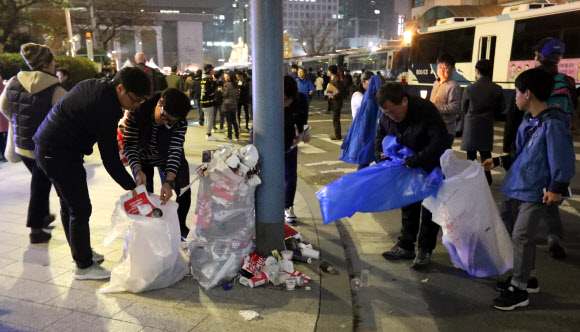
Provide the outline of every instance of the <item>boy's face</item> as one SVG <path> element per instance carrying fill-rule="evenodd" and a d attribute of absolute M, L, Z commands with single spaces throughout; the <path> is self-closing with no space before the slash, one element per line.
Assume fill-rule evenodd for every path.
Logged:
<path fill-rule="evenodd" d="M 523 111 L 527 110 L 528 106 L 529 106 L 530 90 L 526 90 L 525 92 L 521 92 L 518 88 L 515 89 L 516 93 L 515 99 L 518 109 Z"/>

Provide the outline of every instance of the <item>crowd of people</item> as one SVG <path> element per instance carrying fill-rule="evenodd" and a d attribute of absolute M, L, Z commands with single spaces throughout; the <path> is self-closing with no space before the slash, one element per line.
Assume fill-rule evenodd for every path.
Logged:
<path fill-rule="evenodd" d="M 571 131 L 577 99 L 572 79 L 558 72 L 557 65 L 565 52 L 565 45 L 557 39 L 545 38 L 534 50 L 537 67 L 521 73 L 515 80 L 515 100 L 506 108 L 501 87 L 492 81 L 493 63 L 482 59 L 475 64 L 476 82 L 463 90 L 454 79 L 455 59 L 452 54 L 442 54 L 437 60 L 437 76 L 429 100 L 409 95 L 402 84 L 386 81 L 382 75 L 368 71 L 353 76 L 332 64 L 325 74 L 296 66 L 284 78 L 285 218 L 290 224 L 298 219 L 293 209 L 297 178 L 298 142 L 309 140 L 308 109 L 312 98 L 327 98 L 335 132 L 331 140 L 343 140 L 340 118 L 344 101 L 350 98 L 353 121 L 342 144 L 341 161 L 358 165 L 359 170 L 386 159 L 381 146 L 384 136 L 396 136 L 398 142 L 416 153 L 404 160 L 403 166 L 430 171 L 439 166 L 439 157 L 461 136 L 461 149 L 474 161 L 479 153 L 488 183 L 492 184 L 491 169 L 499 166 L 507 170 L 501 189 L 504 199 L 501 216 L 512 239 L 515 260 L 512 277 L 497 285 L 502 294 L 493 302 L 496 309 L 509 310 L 529 304 L 528 294 L 539 291 L 535 270 L 535 236 L 540 222 L 549 224 L 549 250 L 556 259 L 565 257 L 562 225 L 557 205 L 568 192 L 575 165 Z M 52 51 L 47 46 L 29 43 L 21 46 L 21 54 L 30 69 L 10 78 L 0 97 L 0 146 L 7 160 L 23 162 L 32 175 L 27 225 L 31 243 L 48 242 L 52 235 L 44 229 L 57 218 L 49 211 L 49 194 L 53 186 L 61 201 L 61 219 L 76 267 L 72 276 L 78 279 L 101 279 L 110 277 L 110 272 L 98 264 L 104 257 L 91 249 L 89 222 L 91 206 L 83 160 L 97 143 L 106 171 L 124 190 L 133 190 L 140 184 L 153 193 L 154 168 L 158 169 L 161 185 L 160 196 L 164 205 L 176 191 L 181 234 L 184 239 L 189 232 L 185 221 L 191 205 L 191 192 L 178 193 L 190 180 L 189 167 L 183 150 L 188 125 L 186 118 L 194 104 L 199 114 L 199 125 L 204 127 L 207 141 L 219 140 L 211 133 L 222 132 L 227 123 L 226 141 L 239 140 L 242 122 L 251 135 L 251 71 L 216 71 L 210 63 L 190 75 L 179 76 L 175 66 L 168 77 L 147 65 L 144 53 L 135 54 L 135 66 L 122 69 L 114 75 L 82 81 L 74 85 L 66 68 L 57 68 Z M 395 246 L 382 254 L 386 260 L 413 259 L 413 269 L 429 266 L 439 230 L 429 211 L 418 202 L 402 208 L 401 234 Z M 503 156 L 492 158 L 495 115 L 507 110 Z M 123 165 L 119 157 L 117 134 L 122 117 L 124 121 L 123 140 L 130 173 Z"/>

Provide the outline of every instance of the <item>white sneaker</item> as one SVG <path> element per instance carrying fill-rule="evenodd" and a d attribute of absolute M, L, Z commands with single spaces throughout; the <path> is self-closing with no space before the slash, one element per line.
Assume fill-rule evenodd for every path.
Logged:
<path fill-rule="evenodd" d="M 111 273 L 112 272 L 108 270 L 95 263 L 93 265 L 85 269 L 80 269 L 76 266 L 72 275 L 74 279 L 81 280 L 93 279 L 92 280 L 106 279 L 110 278 Z"/>
<path fill-rule="evenodd" d="M 214 136 L 207 136 L 206 139 L 208 141 L 218 141 L 218 138 Z"/>
<path fill-rule="evenodd" d="M 297 219 L 296 215 L 294 214 L 293 207 L 288 207 L 290 208 L 285 209 L 285 218 L 287 223 L 296 223 Z"/>
<path fill-rule="evenodd" d="M 104 261 L 104 255 L 100 254 L 99 254 L 93 250 L 92 251 L 93 262 L 100 264 L 101 263 Z M 71 259 L 71 262 L 74 263 L 74 259 Z"/>

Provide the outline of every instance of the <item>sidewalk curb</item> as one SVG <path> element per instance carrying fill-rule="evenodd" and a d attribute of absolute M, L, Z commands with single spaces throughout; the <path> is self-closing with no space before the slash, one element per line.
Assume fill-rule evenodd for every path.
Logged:
<path fill-rule="evenodd" d="M 322 217 L 315 191 L 302 179 L 298 178 L 297 189 L 303 197 L 311 212 L 316 229 L 322 259 L 333 265 L 334 273 L 320 272 L 320 296 L 319 311 L 315 331 L 352 331 L 353 327 L 353 315 L 352 298 L 350 288 L 350 280 L 346 258 L 346 256 L 339 231 L 335 225 L 323 226 Z"/>

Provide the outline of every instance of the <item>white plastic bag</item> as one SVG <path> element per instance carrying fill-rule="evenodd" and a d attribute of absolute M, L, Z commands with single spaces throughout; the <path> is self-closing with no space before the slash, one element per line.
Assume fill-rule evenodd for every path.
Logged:
<path fill-rule="evenodd" d="M 442 170 L 446 178 L 439 190 L 436 199 L 432 196 L 424 200 L 423 205 L 433 213 L 433 221 L 441 226 L 443 230 L 443 243 L 449 252 L 454 266 L 466 270 L 471 276 L 484 277 L 503 274 L 513 267 L 513 249 L 511 239 L 501 219 L 484 174 L 483 167 L 474 161 L 457 159 L 452 150 L 447 150 L 440 158 Z"/>
<path fill-rule="evenodd" d="M 161 209 L 163 213 L 162 218 L 147 217 L 136 215 L 128 215 L 122 205 L 121 200 L 117 202 L 112 217 L 110 230 L 103 242 L 105 247 L 121 234 L 126 234 L 125 250 L 119 263 L 111 272 L 110 283 L 100 290 L 102 293 L 127 291 L 135 293 L 168 287 L 177 282 L 190 273 L 190 268 L 184 253 L 180 248 L 180 230 L 177 212 L 178 204 L 170 200 L 163 207 L 158 195 L 150 194 L 149 199 L 153 205 Z"/>

